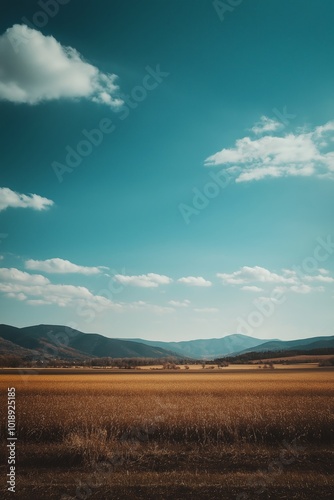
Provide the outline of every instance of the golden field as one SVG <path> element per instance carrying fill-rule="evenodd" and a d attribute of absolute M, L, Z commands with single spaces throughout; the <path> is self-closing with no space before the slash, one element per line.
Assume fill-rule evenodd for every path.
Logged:
<path fill-rule="evenodd" d="M 1 407 L 6 408 L 7 387 L 16 387 L 18 451 L 17 498 L 55 499 L 198 498 L 246 500 L 252 498 L 296 499 L 333 498 L 334 371 L 330 369 L 284 370 L 253 370 L 236 372 L 207 370 L 200 372 L 149 373 L 79 374 L 31 375 L 21 374 L 0 375 Z M 11 498 L 5 487 L 5 447 L 1 451 L 2 498 Z M 6 414 L 1 412 L 1 437 L 3 443 L 6 436 Z"/>

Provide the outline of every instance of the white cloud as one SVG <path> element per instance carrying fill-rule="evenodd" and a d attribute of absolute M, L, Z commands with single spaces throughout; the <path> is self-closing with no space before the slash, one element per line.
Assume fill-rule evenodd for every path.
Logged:
<path fill-rule="evenodd" d="M 318 270 L 319 274 L 313 275 L 300 275 L 296 270 L 290 269 L 282 269 L 280 273 L 273 272 L 260 266 L 249 267 L 245 266 L 232 273 L 221 273 L 217 274 L 224 284 L 229 285 L 243 285 L 240 289 L 245 291 L 260 292 L 264 290 L 253 283 L 261 283 L 264 285 L 276 285 L 273 291 L 281 294 L 290 291 L 296 293 L 306 294 L 315 291 L 322 292 L 326 289 L 322 286 L 313 286 L 309 284 L 317 282 L 325 284 L 329 284 L 334 283 L 334 278 L 327 275 L 328 271 L 324 269 Z M 264 300 L 262 296 L 258 300 Z"/>
<path fill-rule="evenodd" d="M 248 285 L 250 286 L 245 286 L 241 287 L 241 290 L 248 291 L 256 293 L 264 291 L 262 290 L 264 289 L 257 286 Z"/>
<path fill-rule="evenodd" d="M 15 268 L 0 268 L 0 291 L 9 297 L 19 300 L 24 300 L 33 305 L 57 305 L 61 307 L 80 307 L 80 311 L 101 311 L 107 309 L 120 310 L 122 306 L 101 295 L 96 295 L 89 291 L 86 287 L 60 284 L 52 284 L 46 277 L 21 271 Z"/>
<path fill-rule="evenodd" d="M 186 299 L 182 301 L 169 300 L 171 301 L 168 302 L 171 306 L 176 307 L 182 308 L 186 307 L 189 307 L 190 303 L 190 301 Z"/>
<path fill-rule="evenodd" d="M 148 311 L 152 313 L 160 315 L 161 314 L 170 313 L 174 311 L 173 307 L 160 306 L 143 301 L 137 301 L 127 304 L 123 304 L 124 309 L 127 310 L 127 309 L 141 311 Z"/>
<path fill-rule="evenodd" d="M 45 36 L 40 32 L 23 25 L 17 24 L 7 30 L 0 38 L 0 99 L 16 103 L 37 104 L 44 101 L 66 98 L 86 98 L 94 102 L 105 104 L 112 107 L 116 107 L 122 104 L 122 100 L 117 97 L 118 88 L 115 83 L 116 75 L 102 72 L 97 68 L 85 61 L 75 48 L 62 46 L 53 36 Z"/>
<path fill-rule="evenodd" d="M 266 177 L 311 176 L 334 179 L 334 152 L 332 151 L 334 136 L 334 120 L 307 132 L 300 131 L 295 134 L 290 133 L 282 136 L 266 136 L 252 140 L 249 136 L 237 140 L 234 148 L 225 148 L 205 160 L 205 166 L 225 165 L 227 170 L 236 176 L 236 182 L 243 182 L 262 179 Z"/>
<path fill-rule="evenodd" d="M 29 259 L 25 263 L 26 269 L 31 270 L 40 271 L 48 273 L 62 274 L 75 273 L 75 274 L 92 275 L 100 274 L 104 268 L 98 267 L 94 267 L 80 266 L 70 262 L 70 261 L 57 258 L 53 258 L 42 261 Z"/>
<path fill-rule="evenodd" d="M 0 281 L 7 282 L 15 282 L 22 283 L 30 285 L 45 285 L 51 282 L 45 277 L 41 275 L 36 274 L 32 275 L 26 272 L 19 270 L 15 268 L 0 268 Z"/>
<path fill-rule="evenodd" d="M 279 303 L 279 300 L 274 297 L 270 296 L 261 296 L 254 300 L 254 304 L 265 304 L 273 302 L 275 303 Z"/>
<path fill-rule="evenodd" d="M 139 287 L 144 288 L 155 288 L 161 285 L 170 284 L 172 281 L 172 279 L 166 276 L 153 273 L 149 273 L 145 275 L 140 275 L 128 276 L 119 274 L 115 275 L 114 279 L 121 284 Z"/>
<path fill-rule="evenodd" d="M 35 306 L 48 305 L 50 304 L 45 300 L 41 299 L 29 299 L 25 302 L 27 302 L 27 304 Z"/>
<path fill-rule="evenodd" d="M 302 283 L 302 284 L 290 286 L 290 290 L 296 293 L 307 294 L 311 292 L 312 291 L 312 287 L 308 285 Z"/>
<path fill-rule="evenodd" d="M 17 208 L 17 207 L 24 208 L 31 208 L 39 211 L 44 210 L 48 208 L 55 203 L 51 200 L 40 196 L 36 194 L 21 194 L 14 191 L 8 188 L 0 188 L 0 212 L 10 207 Z"/>
<path fill-rule="evenodd" d="M 305 275 L 304 278 L 306 281 L 311 282 L 317 282 L 315 281 L 326 283 L 334 283 L 334 278 L 333 278 L 329 276 L 325 276 L 324 273 L 321 273 L 321 274 L 313 276 L 311 275 Z M 319 271 L 320 273 L 320 270 Z"/>
<path fill-rule="evenodd" d="M 16 293 L 10 292 L 9 294 L 8 292 L 8 297 L 17 299 L 18 300 L 23 301 L 27 299 L 27 296 L 25 294 L 21 293 Z"/>
<path fill-rule="evenodd" d="M 282 123 L 274 119 L 264 116 L 262 116 L 258 122 L 251 128 L 251 130 L 254 134 L 259 135 L 276 131 L 283 127 Z"/>
<path fill-rule="evenodd" d="M 202 277 L 194 277 L 190 276 L 188 277 L 183 277 L 177 280 L 180 284 L 181 283 L 191 286 L 202 287 L 209 287 L 213 284 L 210 281 L 206 280 Z"/>
<path fill-rule="evenodd" d="M 284 270 L 282 275 L 272 272 L 265 268 L 258 266 L 250 267 L 244 266 L 238 270 L 230 274 L 226 273 L 218 273 L 217 275 L 224 283 L 233 285 L 244 284 L 255 282 L 269 283 L 296 284 L 296 278 L 288 273 Z"/>
<path fill-rule="evenodd" d="M 316 286 L 316 287 L 304 284 L 305 283 L 301 283 L 297 285 L 295 285 L 290 287 L 290 290 L 296 293 L 305 294 L 306 294 L 310 293 L 314 291 L 318 291 L 322 292 L 324 291 L 324 287 L 322 286 Z"/>

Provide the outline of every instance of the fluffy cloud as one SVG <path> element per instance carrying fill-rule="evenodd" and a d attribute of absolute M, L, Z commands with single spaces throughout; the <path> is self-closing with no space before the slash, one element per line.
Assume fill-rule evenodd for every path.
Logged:
<path fill-rule="evenodd" d="M 14 268 L 0 268 L 0 291 L 9 297 L 19 300 L 25 300 L 32 305 L 57 305 L 61 307 L 80 307 L 81 311 L 86 310 L 91 310 L 100 311 L 106 309 L 120 310 L 122 306 L 101 295 L 95 295 L 85 287 L 80 286 L 57 284 L 53 284 L 45 277 L 41 275 L 31 274 L 19 270 Z"/>
<path fill-rule="evenodd" d="M 294 285 L 290 287 L 290 290 L 296 293 L 307 294 L 311 292 L 313 290 L 312 287 L 303 283 L 302 283 L 298 285 Z"/>
<path fill-rule="evenodd" d="M 34 260 L 31 259 L 26 261 L 25 264 L 26 269 L 31 270 L 40 271 L 48 273 L 61 274 L 76 273 L 74 274 L 93 275 L 100 274 L 104 268 L 98 267 L 92 267 L 80 266 L 70 262 L 70 261 L 57 258 L 53 258 L 42 261 Z"/>
<path fill-rule="evenodd" d="M 161 314 L 170 313 L 174 311 L 173 307 L 160 306 L 143 301 L 138 301 L 127 304 L 123 304 L 124 310 L 148 311 L 152 313 L 160 315 Z"/>
<path fill-rule="evenodd" d="M 304 279 L 309 282 L 317 282 L 330 283 L 334 283 L 334 278 L 333 278 L 329 276 L 325 276 L 322 274 L 318 274 L 320 275 L 311 276 L 313 275 L 306 275 Z"/>
<path fill-rule="evenodd" d="M 190 286 L 203 287 L 209 287 L 213 284 L 210 281 L 206 280 L 202 277 L 194 277 L 191 276 L 187 277 L 183 277 L 179 279 L 178 280 L 179 283 L 185 284 Z"/>
<path fill-rule="evenodd" d="M 290 291 L 297 293 L 306 294 L 315 291 L 323 291 L 326 289 L 322 286 L 315 286 L 308 283 L 316 283 L 329 284 L 334 283 L 334 278 L 328 276 L 329 272 L 324 269 L 318 269 L 318 274 L 312 275 L 300 274 L 299 271 L 291 269 L 282 269 L 280 273 L 273 272 L 265 268 L 258 266 L 251 267 L 245 266 L 232 273 L 218 273 L 217 275 L 225 285 L 243 285 L 240 290 L 255 292 L 260 292 L 264 289 L 253 283 L 261 283 L 264 285 L 276 285 L 273 291 L 281 294 Z M 259 301 L 263 298 L 259 296 Z"/>
<path fill-rule="evenodd" d="M 282 275 L 277 274 L 270 271 L 265 268 L 258 266 L 252 267 L 244 266 L 239 270 L 229 274 L 225 273 L 218 273 L 217 276 L 225 283 L 234 285 L 250 283 L 254 282 L 271 283 L 294 284 L 297 282 L 294 276 L 291 276 L 287 270 L 284 270 Z"/>
<path fill-rule="evenodd" d="M 225 148 L 205 160 L 205 166 L 225 165 L 228 171 L 235 175 L 237 182 L 243 182 L 262 179 L 266 177 L 309 176 L 313 175 L 318 177 L 334 179 L 334 152 L 332 151 L 334 136 L 334 120 L 307 132 L 301 131 L 295 134 L 290 133 L 283 136 L 264 136 L 254 140 L 249 137 L 245 137 L 236 141 L 234 148 Z M 265 132 L 263 128 L 276 126 L 267 118 L 267 122 L 263 122 L 262 132 L 260 126 L 253 127 L 253 131 L 259 134 Z"/>
<path fill-rule="evenodd" d="M 264 116 L 262 116 L 259 121 L 253 126 L 251 130 L 254 134 L 259 135 L 276 131 L 283 127 L 282 123 L 268 117 Z"/>
<path fill-rule="evenodd" d="M 189 307 L 190 303 L 190 301 L 186 299 L 182 301 L 169 300 L 171 301 L 168 302 L 171 306 L 180 308 Z"/>
<path fill-rule="evenodd" d="M 253 292 L 256 293 L 264 291 L 262 290 L 264 289 L 257 286 L 256 286 L 249 285 L 241 287 L 242 290 L 247 291 Z"/>
<path fill-rule="evenodd" d="M 105 104 L 111 107 L 120 106 L 123 102 L 117 95 L 116 75 L 102 72 L 97 68 L 85 61 L 75 48 L 62 46 L 53 36 L 45 36 L 40 32 L 23 25 L 15 25 L 7 30 L 0 38 L 0 99 L 16 103 L 37 104 L 44 101 L 66 98 L 86 98 L 94 102 Z"/>
<path fill-rule="evenodd" d="M 0 268 L 0 281 L 5 282 L 16 282 L 31 285 L 45 285 L 51 282 L 45 277 L 41 275 L 35 275 L 37 274 L 32 275 L 26 272 L 19 270 L 15 268 Z"/>
<path fill-rule="evenodd" d="M 118 282 L 124 285 L 128 285 L 133 286 L 144 288 L 155 288 L 159 286 L 159 285 L 163 285 L 171 283 L 172 279 L 166 276 L 153 273 L 149 273 L 145 275 L 140 275 L 128 276 L 119 274 L 115 275 L 114 279 Z"/>
<path fill-rule="evenodd" d="M 21 194 L 14 191 L 8 188 L 0 188 L 0 212 L 10 207 L 17 208 L 17 207 L 24 208 L 31 208 L 39 211 L 44 210 L 48 208 L 54 204 L 53 201 L 35 194 Z"/>

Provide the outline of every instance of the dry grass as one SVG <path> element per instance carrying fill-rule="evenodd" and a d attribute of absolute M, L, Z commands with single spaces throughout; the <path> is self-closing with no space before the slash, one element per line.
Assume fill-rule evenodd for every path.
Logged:
<path fill-rule="evenodd" d="M 263 479 L 258 470 L 265 470 L 266 492 L 286 487 L 281 475 L 269 468 L 274 458 L 291 477 L 298 476 L 299 494 L 310 491 L 302 477 L 306 473 L 317 477 L 315 484 L 321 485 L 326 499 L 324 468 L 334 460 L 330 448 L 334 435 L 334 403 L 333 392 L 334 370 L 283 371 L 271 372 L 261 370 L 244 373 L 203 373 L 164 373 L 99 375 L 35 375 L 25 378 L 15 375 L 0 376 L 1 397 L 3 398 L 8 386 L 15 386 L 17 394 L 17 421 L 19 442 L 20 490 L 22 495 L 35 485 L 39 493 L 48 491 L 47 498 L 61 498 L 59 492 L 73 495 L 67 498 L 75 498 L 75 479 L 98 474 L 100 484 L 90 488 L 91 492 L 86 498 L 151 498 L 139 495 L 140 485 L 144 489 L 150 484 L 159 489 L 158 497 L 168 498 L 169 485 L 178 485 L 179 495 L 183 487 L 200 497 L 206 498 L 205 487 L 213 498 L 230 498 L 226 492 L 254 492 Z M 43 468 L 46 477 L 53 477 L 54 492 L 45 483 L 43 489 L 36 476 L 29 476 L 34 468 Z M 72 483 L 68 476 L 63 486 L 58 482 L 68 467 L 73 468 Z M 275 496 L 271 498 L 313 498 L 309 496 Z M 1 422 L 1 439 L 6 433 L 4 416 Z M 330 488 L 334 485 L 332 477 L 327 480 Z M 98 490 L 102 496 L 94 496 Z"/>

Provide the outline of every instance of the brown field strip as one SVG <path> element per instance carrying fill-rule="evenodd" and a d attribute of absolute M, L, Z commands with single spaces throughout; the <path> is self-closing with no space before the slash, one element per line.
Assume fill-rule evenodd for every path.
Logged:
<path fill-rule="evenodd" d="M 249 495 L 240 498 L 313 498 L 316 491 L 322 491 L 320 498 L 329 498 L 334 486 L 333 470 L 334 412 L 334 371 L 329 369 L 283 370 L 274 371 L 256 370 L 228 372 L 175 373 L 154 373 L 80 374 L 59 373 L 56 375 L 0 374 L 1 409 L 5 407 L 7 387 L 16 387 L 18 454 L 17 498 L 31 498 L 32 492 L 36 492 L 35 498 L 93 498 L 236 498 L 240 494 Z M 1 491 L 6 499 L 5 477 L 6 449 L 1 447 Z M 1 411 L 1 440 L 4 444 L 6 433 L 6 416 Z M 78 484 L 85 485 L 90 494 L 77 492 Z"/>

